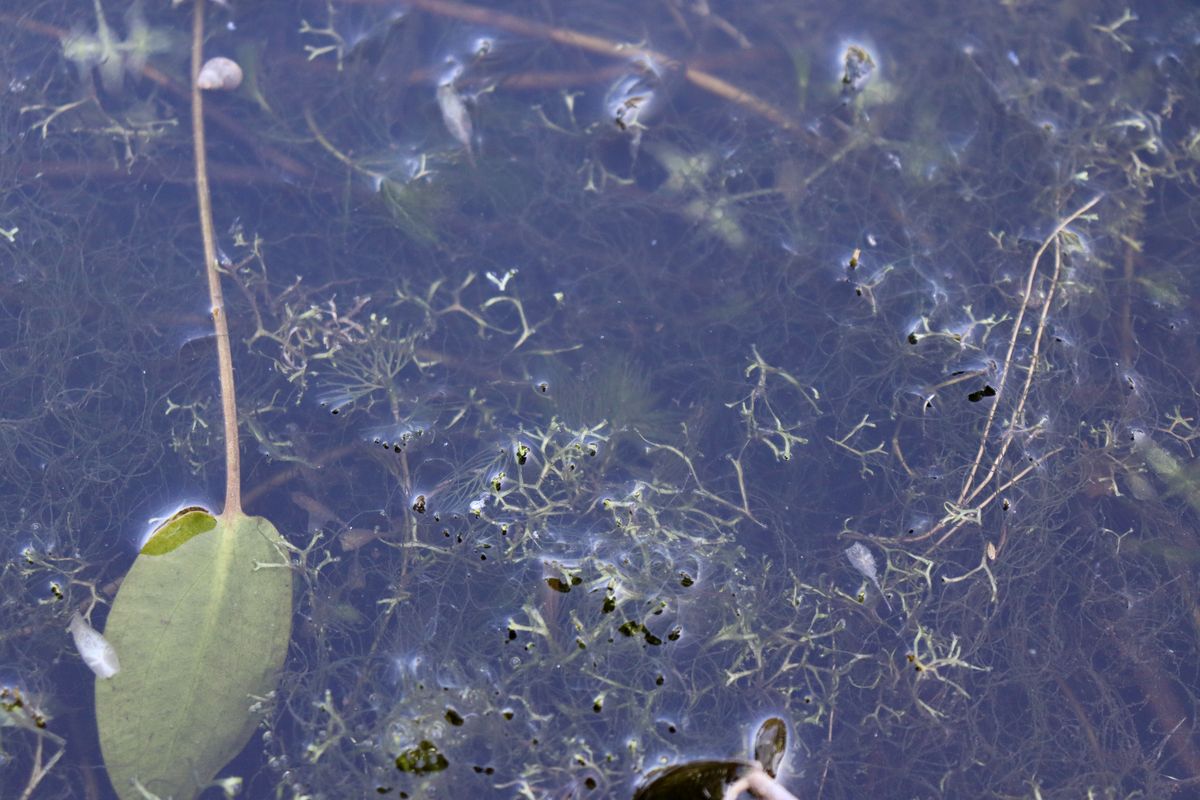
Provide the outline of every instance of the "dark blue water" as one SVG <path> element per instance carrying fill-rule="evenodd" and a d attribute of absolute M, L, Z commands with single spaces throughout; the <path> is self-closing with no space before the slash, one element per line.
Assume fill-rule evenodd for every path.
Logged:
<path fill-rule="evenodd" d="M 803 798 L 1189 796 L 1200 779 L 1195 733 L 1198 547 L 1196 260 L 1200 17 L 1187 3 L 844 4 L 400 3 L 332 1 L 211 7 L 205 53 L 238 59 L 246 75 L 239 91 L 207 97 L 210 174 L 236 366 L 245 504 L 298 547 L 292 649 L 261 727 L 225 772 L 250 797 L 624 798 L 655 768 L 702 758 L 746 758 L 761 720 L 779 715 L 790 731 L 780 782 Z M 115 56 L 90 56 L 100 28 L 94 3 L 76 0 L 0 13 L 0 681 L 6 688 L 0 768 L 5 797 L 112 797 L 95 728 L 91 677 L 65 630 L 72 611 L 90 610 L 98 629 L 151 521 L 186 505 L 220 506 L 225 476 L 216 365 L 203 274 L 185 86 L 189 12 L 105 3 Z"/>

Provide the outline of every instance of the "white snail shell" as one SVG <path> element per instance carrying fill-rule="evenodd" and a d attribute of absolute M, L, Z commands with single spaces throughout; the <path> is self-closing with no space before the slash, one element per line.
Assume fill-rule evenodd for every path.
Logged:
<path fill-rule="evenodd" d="M 197 86 L 204 90 L 220 90 L 231 91 L 239 87 L 243 79 L 243 72 L 240 66 L 234 61 L 225 57 L 214 57 L 204 63 L 196 79 Z"/>

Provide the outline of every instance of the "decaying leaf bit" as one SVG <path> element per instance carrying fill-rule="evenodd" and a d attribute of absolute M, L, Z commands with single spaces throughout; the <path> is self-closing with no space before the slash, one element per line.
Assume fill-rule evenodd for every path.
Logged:
<path fill-rule="evenodd" d="M 436 95 L 437 101 L 445 126 L 451 134 L 465 149 L 469 159 L 473 164 L 474 158 L 472 143 L 473 129 L 470 114 L 464 101 L 451 80 L 438 85 Z"/>
<path fill-rule="evenodd" d="M 875 558 L 863 543 L 856 543 L 845 550 L 845 555 L 855 569 L 873 584 L 884 600 L 890 611 L 891 607 L 886 595 L 882 590 L 877 577 L 877 568 Z"/>
<path fill-rule="evenodd" d="M 72 616 L 68 629 L 71 633 L 76 647 L 87 666 L 100 678 L 105 679 L 111 678 L 119 672 L 120 666 L 116 651 L 107 640 L 76 612 Z"/>

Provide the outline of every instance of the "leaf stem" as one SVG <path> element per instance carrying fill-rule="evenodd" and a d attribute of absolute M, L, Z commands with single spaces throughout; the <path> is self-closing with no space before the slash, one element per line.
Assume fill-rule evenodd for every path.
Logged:
<path fill-rule="evenodd" d="M 237 411 L 230 339 L 217 263 L 216 249 L 208 175 L 204 124 L 203 94 L 196 81 L 203 62 L 204 16 L 204 0 L 195 0 L 191 58 L 192 126 L 194 146 L 195 177 L 206 272 L 218 353 L 220 389 L 224 424 L 226 457 L 226 497 L 222 517 L 227 518 L 241 514 L 240 459 Z"/>

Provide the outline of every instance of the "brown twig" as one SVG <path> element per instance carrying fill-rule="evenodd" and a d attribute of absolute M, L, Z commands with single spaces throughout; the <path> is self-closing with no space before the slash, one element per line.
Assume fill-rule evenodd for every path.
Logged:
<path fill-rule="evenodd" d="M 651 48 L 620 42 L 495 11 L 452 0 L 410 0 L 410 5 L 431 13 L 497 28 L 528 37 L 544 39 L 602 55 L 622 59 L 640 58 L 680 70 L 684 78 L 695 86 L 740 106 L 792 132 L 806 133 L 798 121 L 776 106 L 736 86 L 713 74 L 686 64 Z"/>
<path fill-rule="evenodd" d="M 261 483 L 254 486 L 242 496 L 244 505 L 250 505 L 260 497 L 270 491 L 289 482 L 306 470 L 313 469 L 303 464 L 295 464 L 282 470 Z M 318 468 L 324 468 L 328 467 L 350 454 L 361 449 L 363 445 L 359 443 L 351 443 L 339 447 L 314 460 Z"/>

